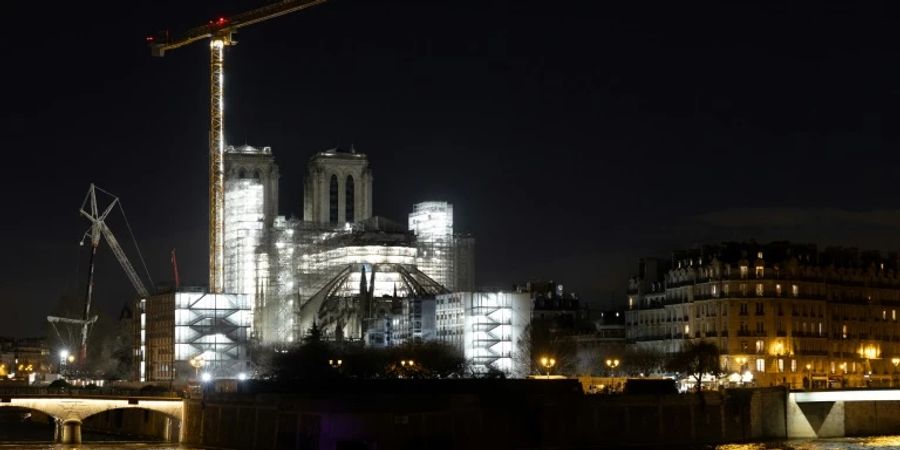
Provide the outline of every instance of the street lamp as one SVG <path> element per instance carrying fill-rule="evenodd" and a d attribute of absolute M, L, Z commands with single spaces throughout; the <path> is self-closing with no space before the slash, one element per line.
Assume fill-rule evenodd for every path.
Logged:
<path fill-rule="evenodd" d="M 191 366 L 195 368 L 195 378 L 199 378 L 199 372 L 201 368 L 205 365 L 205 360 L 201 354 L 191 358 L 189 362 Z M 204 374 L 207 375 L 209 374 Z"/>
<path fill-rule="evenodd" d="M 892 377 L 892 384 L 893 382 L 893 378 L 897 376 L 896 375 L 897 369 L 899 364 L 900 366 L 900 357 L 893 357 L 891 360 L 892 363 L 895 368 L 894 373 L 894 374 Z"/>
<path fill-rule="evenodd" d="M 612 371 L 619 366 L 620 362 L 618 359 L 607 359 L 605 362 L 607 367 L 608 367 L 610 374 L 610 376 L 612 376 L 614 372 Z"/>
<path fill-rule="evenodd" d="M 335 360 L 333 359 L 329 359 L 329 364 L 332 368 L 337 369 L 341 367 L 342 365 L 342 360 L 340 359 Z M 403 363 L 403 361 L 400 362 Z M 412 363 L 412 361 L 409 362 Z"/>
<path fill-rule="evenodd" d="M 811 375 L 812 364 L 808 362 L 805 366 L 807 373 L 808 385 L 804 387 L 808 389 L 812 389 L 813 381 Z"/>
<path fill-rule="evenodd" d="M 542 366 L 545 368 L 546 372 L 546 378 L 549 379 L 550 373 L 551 368 L 556 364 L 556 360 L 554 358 L 542 357 L 540 361 Z"/>

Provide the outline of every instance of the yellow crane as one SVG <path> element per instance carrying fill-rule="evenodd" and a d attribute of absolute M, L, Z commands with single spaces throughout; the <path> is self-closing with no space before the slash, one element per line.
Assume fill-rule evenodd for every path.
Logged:
<path fill-rule="evenodd" d="M 162 57 L 166 52 L 192 43 L 196 41 L 208 39 L 210 43 L 210 86 L 209 177 L 209 292 L 214 293 L 222 293 L 224 289 L 224 152 L 225 145 L 224 126 L 224 47 L 237 44 L 231 37 L 237 30 L 255 24 L 321 4 L 328 0 L 284 0 L 229 17 L 220 17 L 204 25 L 189 29 L 181 35 L 172 37 L 167 33 L 146 38 L 154 56 Z"/>

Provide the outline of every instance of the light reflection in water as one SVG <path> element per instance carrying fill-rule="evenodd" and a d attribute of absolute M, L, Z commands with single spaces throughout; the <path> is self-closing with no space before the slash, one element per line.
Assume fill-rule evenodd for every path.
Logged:
<path fill-rule="evenodd" d="M 855 450 L 878 449 L 900 449 L 900 436 L 877 436 L 873 437 L 802 440 L 793 440 L 778 442 L 760 443 L 730 444 L 717 446 L 715 450 Z"/>

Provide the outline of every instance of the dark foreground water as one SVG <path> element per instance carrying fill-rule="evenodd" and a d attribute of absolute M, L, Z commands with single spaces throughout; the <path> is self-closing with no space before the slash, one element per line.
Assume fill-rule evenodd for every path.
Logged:
<path fill-rule="evenodd" d="M 732 444 L 716 446 L 700 447 L 696 449 L 717 450 L 856 450 L 879 449 L 900 449 L 900 436 L 881 436 L 877 437 L 803 440 L 793 440 L 777 442 L 738 444 Z M 76 448 L 86 450 L 102 450 L 118 449 L 141 450 L 200 450 L 192 447 L 186 447 L 168 443 L 150 443 L 105 441 L 107 442 L 90 442 L 75 446 L 65 446 L 57 444 L 30 442 L 0 442 L 0 449 L 29 449 L 66 450 Z"/>

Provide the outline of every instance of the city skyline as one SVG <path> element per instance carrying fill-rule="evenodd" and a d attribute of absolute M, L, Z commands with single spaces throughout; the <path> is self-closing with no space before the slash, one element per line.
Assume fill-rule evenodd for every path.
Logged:
<path fill-rule="evenodd" d="M 239 45 L 229 50 L 227 138 L 232 145 L 271 146 L 282 169 L 280 213 L 301 216 L 303 169 L 310 156 L 329 147 L 354 145 L 372 160 L 377 214 L 402 222 L 414 203 L 427 200 L 449 201 L 455 206 L 457 230 L 475 235 L 477 284 L 503 287 L 530 279 L 553 278 L 602 306 L 623 306 L 627 281 L 639 256 L 666 256 L 668 249 L 721 240 L 789 240 L 887 250 L 900 249 L 900 207 L 891 170 L 897 138 L 888 126 L 897 115 L 898 51 L 886 34 L 898 17 L 888 8 L 837 3 L 826 6 L 717 4 L 637 7 L 571 4 L 549 10 L 540 2 L 371 2 L 336 0 L 307 12 L 238 34 Z M 13 245 L 2 266 L 0 285 L 10 312 L 0 322 L 5 335 L 43 334 L 45 317 L 65 293 L 81 298 L 84 281 L 75 271 L 88 263 L 76 244 L 87 225 L 76 213 L 90 181 L 120 196 L 156 282 L 170 280 L 169 251 L 176 247 L 183 281 L 204 285 L 206 269 L 207 54 L 199 46 L 158 60 L 151 57 L 143 36 L 166 28 L 177 29 L 259 5 L 249 1 L 220 4 L 140 3 L 130 11 L 109 10 L 102 5 L 65 5 L 40 13 L 26 5 L 14 6 L 12 16 L 40 17 L 43 33 L 26 33 L 34 24 L 18 23 L 3 31 L 3 42 L 26 42 L 11 49 L 12 67 L 0 127 L 9 147 L 13 194 L 4 230 Z M 134 294 L 108 249 L 100 257 L 96 296 L 105 312 L 116 311 Z"/>

